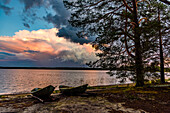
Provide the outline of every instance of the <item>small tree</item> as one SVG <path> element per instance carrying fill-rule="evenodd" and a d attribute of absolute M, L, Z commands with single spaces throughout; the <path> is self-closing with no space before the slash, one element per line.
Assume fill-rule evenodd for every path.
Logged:
<path fill-rule="evenodd" d="M 159 44 L 158 48 L 160 63 L 160 71 L 161 79 L 161 83 L 165 83 L 164 66 L 164 56 L 166 56 L 165 59 L 169 57 L 168 55 L 170 50 L 167 45 L 169 45 L 170 43 L 169 39 L 168 41 L 169 33 L 169 27 L 170 21 L 169 23 L 170 17 L 170 12 L 169 7 L 161 3 L 159 3 L 154 0 L 152 2 L 153 9 L 156 16 L 157 15 L 156 17 L 155 15 L 155 19 L 157 22 L 158 23 L 156 27 L 155 25 L 155 30 L 156 28 L 158 32 L 156 34 Z"/>

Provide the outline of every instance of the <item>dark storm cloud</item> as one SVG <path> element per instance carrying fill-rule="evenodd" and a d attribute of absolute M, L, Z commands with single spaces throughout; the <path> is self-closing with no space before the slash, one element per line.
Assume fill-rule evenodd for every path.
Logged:
<path fill-rule="evenodd" d="M 11 8 L 5 5 L 2 5 L 0 2 L 0 9 L 2 9 L 5 13 L 7 15 L 10 13 L 13 8 Z"/>
<path fill-rule="evenodd" d="M 3 0 L 1 1 L 5 4 L 9 4 L 11 0 Z"/>
<path fill-rule="evenodd" d="M 2 62 L 2 66 L 6 61 L 10 61 L 14 59 L 15 57 L 16 59 L 16 55 L 11 53 L 5 52 L 0 52 L 0 67 Z"/>
<path fill-rule="evenodd" d="M 62 25 L 66 25 L 67 23 L 67 19 L 65 19 L 58 15 L 54 15 L 54 16 L 51 14 L 47 14 L 44 18 L 43 16 L 44 20 L 45 20 L 49 23 L 51 23 L 57 28 L 61 28 Z"/>
<path fill-rule="evenodd" d="M 30 28 L 30 25 L 26 23 L 23 23 L 24 26 L 28 28 Z"/>
<path fill-rule="evenodd" d="M 66 9 L 63 4 L 63 1 L 61 0 L 49 0 L 49 4 L 50 4 L 53 10 L 53 11 L 57 14 L 53 15 L 50 13 L 48 13 L 45 17 L 44 15 L 44 19 L 50 23 L 52 23 L 55 27 L 60 28 L 61 28 L 61 25 L 68 25 L 68 22 L 67 21 L 70 15 L 70 14 Z"/>
<path fill-rule="evenodd" d="M 58 35 L 60 37 L 64 37 L 71 40 L 72 42 L 81 43 L 79 44 L 88 43 L 94 40 L 94 39 L 92 40 L 80 38 L 78 38 L 76 34 L 78 30 L 78 28 L 73 28 L 68 22 L 69 16 L 70 18 L 70 13 L 65 7 L 63 3 L 63 0 L 20 0 L 20 2 L 24 3 L 25 7 L 26 8 L 22 11 L 29 13 L 29 15 L 33 18 L 35 18 L 35 16 L 32 16 L 32 14 L 33 12 L 36 16 L 35 12 L 28 9 L 39 7 L 44 7 L 46 11 L 46 15 L 43 16 L 43 19 L 49 23 L 52 23 L 54 26 L 55 27 L 59 29 L 59 32 L 55 35 Z M 24 22 L 24 26 L 28 28 L 30 27 L 27 23 L 29 22 Z M 46 9 L 50 9 L 51 10 L 46 10 Z M 28 18 L 28 16 L 25 17 Z M 30 13 L 30 11 L 32 12 Z"/>
<path fill-rule="evenodd" d="M 92 41 L 90 40 L 89 40 L 82 38 L 78 38 L 76 34 L 77 32 L 77 28 L 74 28 L 70 25 L 65 26 L 67 27 L 62 27 L 57 34 L 59 37 L 65 37 L 67 39 L 71 39 L 71 41 L 82 44 L 84 43 L 88 43 Z"/>
<path fill-rule="evenodd" d="M 38 53 L 41 51 L 28 50 L 24 50 L 24 52 L 33 53 L 31 54 Z"/>
<path fill-rule="evenodd" d="M 5 52 L 0 52 L 0 56 L 4 55 L 7 56 L 15 56 L 15 54 L 13 54 Z"/>
<path fill-rule="evenodd" d="M 90 40 L 85 39 L 81 38 L 78 38 L 76 34 L 78 30 L 77 28 L 73 28 L 68 22 L 68 20 L 70 16 L 70 12 L 65 9 L 67 8 L 65 8 L 62 0 L 49 0 L 50 5 L 51 5 L 53 10 L 56 14 L 54 15 L 50 13 L 49 12 L 46 16 L 42 17 L 49 23 L 51 23 L 57 28 L 59 28 L 59 32 L 55 35 L 58 35 L 60 37 L 64 37 L 71 40 L 72 42 L 81 43 L 79 44 L 88 43 L 92 41 Z"/>
<path fill-rule="evenodd" d="M 45 17 L 44 18 L 47 22 L 51 23 L 57 28 L 59 28 L 59 31 L 56 35 L 60 37 L 66 37 L 64 38 L 69 39 L 73 42 L 80 43 L 80 44 L 87 43 L 91 42 L 93 40 L 89 40 L 82 38 L 78 38 L 76 34 L 78 30 L 79 29 L 72 27 L 73 26 L 69 25 L 68 20 L 67 18 L 63 18 L 58 15 L 54 15 L 54 16 L 51 14 L 49 14 Z"/>
<path fill-rule="evenodd" d="M 39 6 L 37 7 L 39 7 L 44 4 L 44 1 L 46 0 L 20 0 L 21 3 L 24 3 L 25 6 L 25 10 L 27 10 L 33 7 Z"/>
<path fill-rule="evenodd" d="M 69 17 L 70 15 L 70 14 L 66 9 L 64 6 L 63 1 L 64 0 L 50 0 L 50 4 L 52 5 L 52 9 L 60 16 L 63 18 L 65 18 L 65 19 Z"/>

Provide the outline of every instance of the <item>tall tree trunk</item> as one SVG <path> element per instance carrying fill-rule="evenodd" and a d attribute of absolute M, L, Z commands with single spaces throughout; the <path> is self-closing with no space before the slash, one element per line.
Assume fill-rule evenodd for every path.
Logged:
<path fill-rule="evenodd" d="M 140 34 L 141 34 L 139 30 L 139 26 L 137 14 L 137 6 L 136 2 L 137 2 L 136 0 L 132 0 L 133 2 L 133 14 L 135 25 L 134 31 L 135 45 L 135 50 L 136 48 L 135 53 L 135 61 L 136 67 L 135 65 L 136 71 L 136 86 L 143 86 L 144 84 L 144 75 L 143 68 L 142 55 L 141 48 L 142 50 L 141 45 L 140 38 Z"/>
<path fill-rule="evenodd" d="M 161 79 L 161 83 L 165 83 L 164 69 L 164 61 L 163 52 L 162 43 L 162 39 L 161 28 L 159 27 L 160 28 L 159 31 L 159 39 L 160 53 L 160 65 L 161 71 L 160 69 Z M 158 6 L 158 17 L 159 25 L 161 25 L 160 18 L 160 10 Z"/>

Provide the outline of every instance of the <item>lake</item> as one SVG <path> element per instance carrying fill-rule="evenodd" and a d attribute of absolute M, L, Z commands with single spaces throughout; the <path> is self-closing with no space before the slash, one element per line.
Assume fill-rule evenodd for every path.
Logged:
<path fill-rule="evenodd" d="M 118 82 L 115 78 L 110 76 L 107 74 L 105 73 L 108 71 L 92 70 L 52 70 L 32 69 L 0 69 L 0 94 L 22 93 L 26 93 L 31 91 L 34 88 L 41 88 L 50 85 L 57 86 L 61 85 L 78 86 L 84 84 L 89 84 L 90 86 L 103 85 L 108 85 L 117 84 Z"/>
<path fill-rule="evenodd" d="M 108 85 L 119 84 L 119 80 L 114 77 L 107 74 L 105 73 L 108 71 L 100 70 L 55 70 L 35 69 L 0 69 L 0 94 L 7 94 L 24 93 L 28 93 L 34 88 L 41 88 L 45 87 L 49 85 L 58 86 L 60 85 L 77 86 L 84 84 L 89 84 L 89 86 L 106 85 Z M 166 78 L 170 78 L 170 73 L 166 73 Z M 126 82 L 129 83 L 131 83 L 131 81 Z M 55 88 L 58 89 L 58 88 L 59 87 Z"/>

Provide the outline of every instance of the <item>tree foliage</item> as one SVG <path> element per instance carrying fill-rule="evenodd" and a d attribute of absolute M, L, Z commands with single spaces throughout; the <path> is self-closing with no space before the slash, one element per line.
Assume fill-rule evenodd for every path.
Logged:
<path fill-rule="evenodd" d="M 170 5 L 170 1 L 166 0 L 159 0 L 162 2 L 168 5 Z"/>
<path fill-rule="evenodd" d="M 154 9 L 155 7 L 154 11 L 157 12 L 157 16 L 158 26 L 155 26 L 155 28 L 157 28 L 158 33 L 155 35 L 160 38 L 158 38 L 159 40 L 159 47 L 158 52 L 159 50 L 160 67 L 161 83 L 165 83 L 164 65 L 165 63 L 164 64 L 164 59 L 166 59 L 167 61 L 168 56 L 166 57 L 163 56 L 168 55 L 167 52 L 168 51 L 170 50 L 168 47 L 167 49 L 167 45 L 169 45 L 170 43 L 168 39 L 169 36 L 170 38 L 169 32 L 170 34 L 169 28 L 170 20 L 169 22 L 170 16 L 170 10 L 164 5 L 160 3 L 157 3 L 153 1 Z"/>
<path fill-rule="evenodd" d="M 144 83 L 144 67 L 146 67 L 151 60 L 155 60 L 155 54 L 158 52 L 156 47 L 158 44 L 157 38 L 155 38 L 155 34 L 157 34 L 157 27 L 154 28 L 154 26 L 158 26 L 158 22 L 156 19 L 153 6 L 151 6 L 152 0 L 147 0 L 149 1 L 143 0 L 140 1 L 136 0 L 77 0 L 69 1 L 65 0 L 64 3 L 67 8 L 71 11 L 71 16 L 69 21 L 72 26 L 80 28 L 77 34 L 79 37 L 94 36 L 97 38 L 93 43 L 93 47 L 101 51 L 96 55 L 100 58 L 97 61 L 89 63 L 89 66 L 96 67 L 108 68 L 112 71 L 108 72 L 112 75 L 115 74 L 112 70 L 116 68 L 125 68 L 129 67 L 129 69 L 134 70 L 132 73 L 124 71 L 118 71 L 117 77 L 124 81 L 128 78 L 136 81 L 138 86 L 142 86 Z"/>

